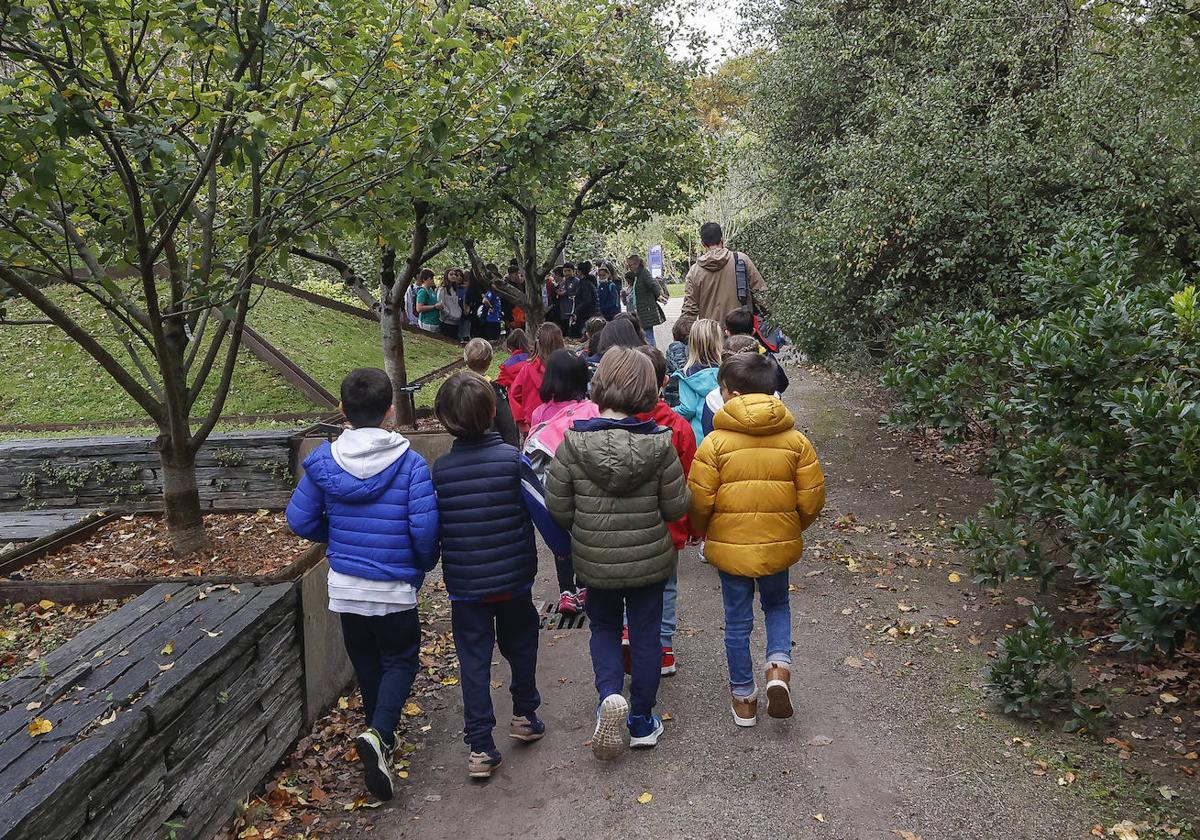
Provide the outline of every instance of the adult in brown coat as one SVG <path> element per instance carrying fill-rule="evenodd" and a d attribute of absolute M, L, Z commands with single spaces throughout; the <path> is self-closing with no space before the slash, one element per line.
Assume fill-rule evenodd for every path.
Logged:
<path fill-rule="evenodd" d="M 700 227 L 700 237 L 706 251 L 692 267 L 687 274 L 681 315 L 702 319 L 711 319 L 723 324 L 727 314 L 745 305 L 737 296 L 736 266 L 731 253 L 725 246 L 723 231 L 720 225 L 709 221 Z M 767 287 L 760 273 L 749 257 L 744 254 L 739 255 L 745 266 L 748 289 L 755 294 L 765 293 Z"/>

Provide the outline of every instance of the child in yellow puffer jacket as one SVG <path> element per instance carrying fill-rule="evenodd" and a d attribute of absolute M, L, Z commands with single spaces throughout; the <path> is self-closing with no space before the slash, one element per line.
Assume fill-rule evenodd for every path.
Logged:
<path fill-rule="evenodd" d="M 731 711 L 736 725 L 748 727 L 757 723 L 757 693 L 749 644 L 753 620 L 753 597 L 757 581 L 766 630 L 766 677 L 767 715 L 776 718 L 789 718 L 793 713 L 789 688 L 792 641 L 788 570 L 802 557 L 803 531 L 815 521 L 825 502 L 824 477 L 810 441 L 794 428 L 794 417 L 774 394 L 776 387 L 776 365 L 764 355 L 736 354 L 722 364 L 717 378 L 725 403 L 696 454 L 688 481 L 692 496 L 689 514 L 693 532 L 707 538 L 705 557 L 720 573 L 726 621 L 725 640 L 730 677 Z"/>

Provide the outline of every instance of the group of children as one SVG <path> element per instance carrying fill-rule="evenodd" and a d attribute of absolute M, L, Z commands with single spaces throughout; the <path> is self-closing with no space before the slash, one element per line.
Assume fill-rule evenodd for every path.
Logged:
<path fill-rule="evenodd" d="M 598 700 L 591 746 L 597 758 L 611 759 L 629 747 L 654 747 L 664 730 L 655 709 L 660 678 L 676 671 L 674 649 L 677 553 L 686 542 L 704 540 L 704 557 L 719 573 L 724 603 L 731 714 L 738 727 L 757 723 L 759 694 L 749 645 L 754 590 L 759 590 L 767 638 L 764 690 L 769 717 L 792 716 L 789 684 L 792 642 L 787 570 L 802 556 L 803 533 L 824 506 L 824 479 L 814 451 L 779 398 L 782 370 L 775 360 L 734 333 L 739 313 L 730 313 L 725 332 L 711 319 L 677 326 L 667 355 L 648 345 L 632 316 L 618 316 L 570 352 L 557 325 L 541 324 L 530 348 L 523 332 L 513 331 L 497 380 L 490 382 L 491 344 L 472 340 L 464 350 L 469 370 L 452 375 L 439 389 L 433 410 L 455 442 L 431 467 L 393 430 L 392 385 L 379 369 L 357 369 L 341 385 L 341 408 L 350 428 L 310 455 L 286 515 L 295 533 L 328 544 L 330 609 L 340 614 L 347 650 L 358 677 L 368 728 L 355 739 L 367 786 L 381 800 L 392 796 L 391 759 L 395 728 L 417 672 L 420 635 L 415 599 L 424 577 L 441 560 L 462 687 L 469 776 L 486 779 L 502 761 L 493 733 L 496 723 L 490 692 L 492 655 L 496 645 L 512 669 L 510 738 L 529 743 L 544 736 L 536 678 L 539 618 L 532 595 L 537 567 L 536 529 L 556 559 L 561 612 L 586 611 Z M 678 412 L 663 397 L 677 384 Z M 629 700 L 623 694 L 626 673 L 630 675 Z"/>

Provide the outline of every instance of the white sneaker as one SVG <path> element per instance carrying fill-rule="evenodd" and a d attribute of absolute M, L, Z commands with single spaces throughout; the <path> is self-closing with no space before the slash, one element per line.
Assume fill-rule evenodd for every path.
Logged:
<path fill-rule="evenodd" d="M 622 695 L 613 694 L 604 698 L 600 705 L 597 717 L 597 721 L 591 744 L 594 755 L 600 760 L 612 760 L 624 751 L 628 734 L 627 721 L 630 709 L 627 701 Z"/>

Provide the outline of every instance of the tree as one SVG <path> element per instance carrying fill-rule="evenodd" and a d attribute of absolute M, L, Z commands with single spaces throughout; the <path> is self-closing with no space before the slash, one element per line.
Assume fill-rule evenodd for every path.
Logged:
<path fill-rule="evenodd" d="M 206 544 L 194 468 L 196 452 L 219 420 L 232 379 L 254 282 L 266 261 L 342 213 L 410 162 L 400 141 L 415 130 L 392 105 L 420 68 L 405 63 L 403 48 L 422 25 L 420 8 L 372 1 L 278 4 L 209 0 L 200 7 L 192 0 L 68 0 L 62 3 L 5 4 L 0 12 L 0 196 L 0 280 L 70 336 L 140 405 L 159 428 L 166 524 L 175 551 L 188 554 Z M 102 311 L 125 349 L 118 353 L 56 302 L 56 286 L 72 287 Z M 213 403 L 195 424 L 191 417 L 202 389 L 213 375 L 218 379 Z"/>

